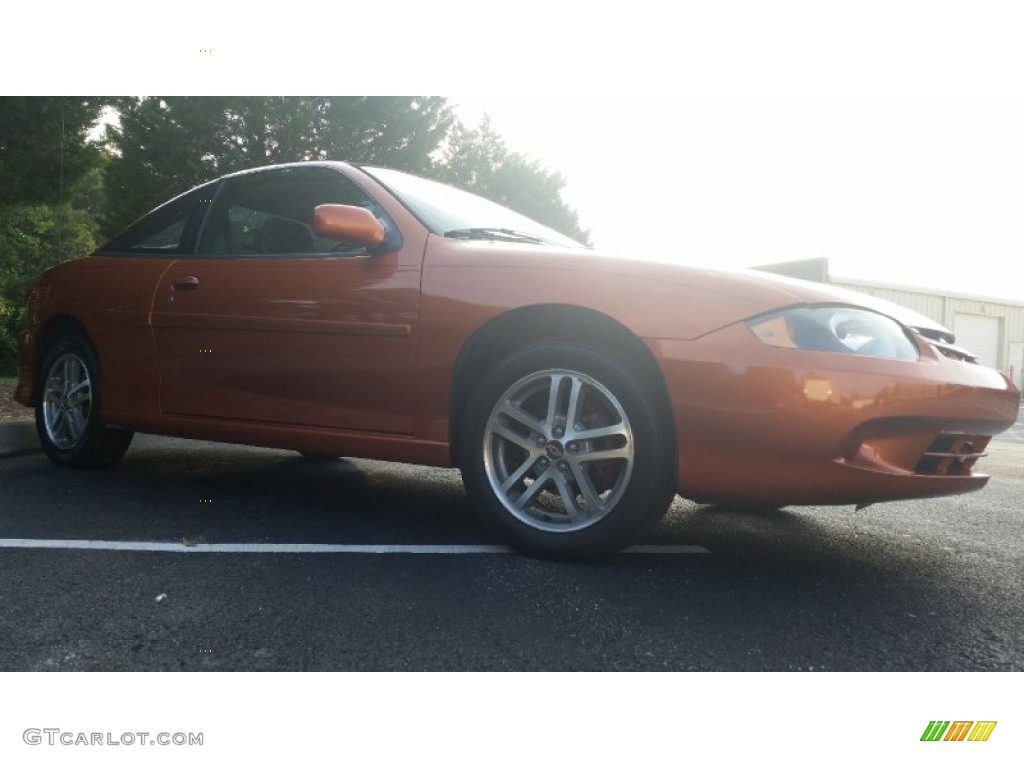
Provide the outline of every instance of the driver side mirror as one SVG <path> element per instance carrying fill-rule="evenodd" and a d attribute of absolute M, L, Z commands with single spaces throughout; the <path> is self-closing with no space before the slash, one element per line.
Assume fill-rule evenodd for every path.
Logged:
<path fill-rule="evenodd" d="M 323 204 L 315 207 L 313 218 L 313 231 L 319 236 L 334 240 L 347 241 L 370 248 L 381 246 L 387 235 L 385 228 L 369 210 L 361 207 L 337 204 Z"/>

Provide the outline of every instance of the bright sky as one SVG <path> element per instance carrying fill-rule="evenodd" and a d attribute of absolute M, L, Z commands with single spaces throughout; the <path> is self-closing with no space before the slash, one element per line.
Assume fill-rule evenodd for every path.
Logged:
<path fill-rule="evenodd" d="M 486 111 L 511 147 L 535 157 L 570 180 L 566 193 L 599 248 L 696 264 L 739 266 L 829 256 L 834 274 L 1024 300 L 1024 44 L 1024 6 L 1013 2 L 792 2 L 713 2 L 660 4 L 642 0 L 603 11 L 593 4 L 532 0 L 486 6 L 462 0 L 396 5 L 385 20 L 369 5 L 331 18 L 333 5 L 303 7 L 322 38 L 337 30 L 332 45 L 297 36 L 187 0 L 158 35 L 147 35 L 145 46 L 88 45 L 70 71 L 54 72 L 53 58 L 13 45 L 4 55 L 28 78 L 27 92 L 196 93 L 439 93 L 459 102 L 461 115 L 473 121 Z M 78 10 L 65 42 L 83 45 L 76 23 L 96 23 L 94 11 Z M 209 21 L 197 28 L 186 11 L 194 4 Z"/>
<path fill-rule="evenodd" d="M 740 266 L 827 256 L 836 275 L 1024 299 L 1024 83 L 993 66 L 992 77 L 985 79 L 980 62 L 921 62 L 912 73 L 887 72 L 891 57 L 868 63 L 848 51 L 807 70 L 793 62 L 720 72 L 713 86 L 696 86 L 674 96 L 639 93 L 622 97 L 609 93 L 607 103 L 550 96 L 501 96 L 458 99 L 467 121 L 486 111 L 511 146 L 533 155 L 569 178 L 565 194 L 600 248 L 698 264 Z M 730 54 L 724 50 L 712 66 L 727 65 Z"/>
<path fill-rule="evenodd" d="M 762 10 L 739 18 L 726 12 L 705 17 L 699 32 L 681 30 L 677 53 L 660 60 L 665 69 L 631 68 L 632 86 L 582 92 L 499 94 L 460 98 L 468 118 L 486 110 L 510 145 L 533 154 L 570 178 L 566 195 L 600 247 L 694 263 L 741 266 L 815 257 L 830 257 L 834 274 L 1024 299 L 1024 27 L 1019 16 L 978 11 L 990 5 L 934 3 L 912 12 L 899 12 L 900 3 L 887 4 L 883 13 L 865 13 L 860 4 L 850 2 L 847 14 L 780 13 L 767 2 Z"/>

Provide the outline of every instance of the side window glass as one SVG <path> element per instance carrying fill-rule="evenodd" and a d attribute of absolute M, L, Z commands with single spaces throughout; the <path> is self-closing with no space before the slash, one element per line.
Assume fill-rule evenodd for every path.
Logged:
<path fill-rule="evenodd" d="M 199 255 L 221 256 L 358 255 L 367 253 L 364 247 L 319 237 L 312 231 L 313 209 L 322 204 L 369 205 L 366 194 L 343 174 L 328 168 L 316 167 L 300 167 L 258 172 L 229 179 L 219 195 L 205 223 L 198 248 Z"/>
<path fill-rule="evenodd" d="M 198 221 L 210 202 L 216 183 L 192 191 L 169 202 L 139 220 L 100 249 L 105 252 L 116 252 L 163 255 L 178 255 L 189 251 L 190 240 L 198 225 Z"/>
<path fill-rule="evenodd" d="M 188 217 L 182 217 L 148 236 L 135 246 L 141 249 L 169 250 L 176 253 L 181 246 Z"/>

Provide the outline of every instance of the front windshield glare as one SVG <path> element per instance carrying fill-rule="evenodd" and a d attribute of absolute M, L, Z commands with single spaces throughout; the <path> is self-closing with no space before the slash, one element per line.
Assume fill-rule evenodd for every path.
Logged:
<path fill-rule="evenodd" d="M 498 204 L 454 187 L 393 170 L 370 167 L 361 168 L 388 188 L 396 197 L 434 233 L 463 232 L 467 230 L 480 230 L 482 239 L 486 239 L 486 232 L 511 231 L 533 236 L 543 241 L 560 246 L 582 248 L 586 246 L 548 227 Z"/>

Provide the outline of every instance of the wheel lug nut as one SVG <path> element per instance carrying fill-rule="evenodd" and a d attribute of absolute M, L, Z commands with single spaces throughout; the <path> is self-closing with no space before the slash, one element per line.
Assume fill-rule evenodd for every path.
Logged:
<path fill-rule="evenodd" d="M 537 439 L 537 443 L 540 447 L 541 446 L 545 445 L 547 441 L 544 437 L 540 437 Z"/>
<path fill-rule="evenodd" d="M 561 471 L 565 472 L 569 471 L 570 468 L 568 463 L 563 461 L 564 462 L 560 462 L 558 466 Z"/>
<path fill-rule="evenodd" d="M 578 447 L 577 443 L 573 442 L 569 442 L 571 443 L 568 443 L 567 448 L 570 452 L 576 452 L 578 448 Z"/>

